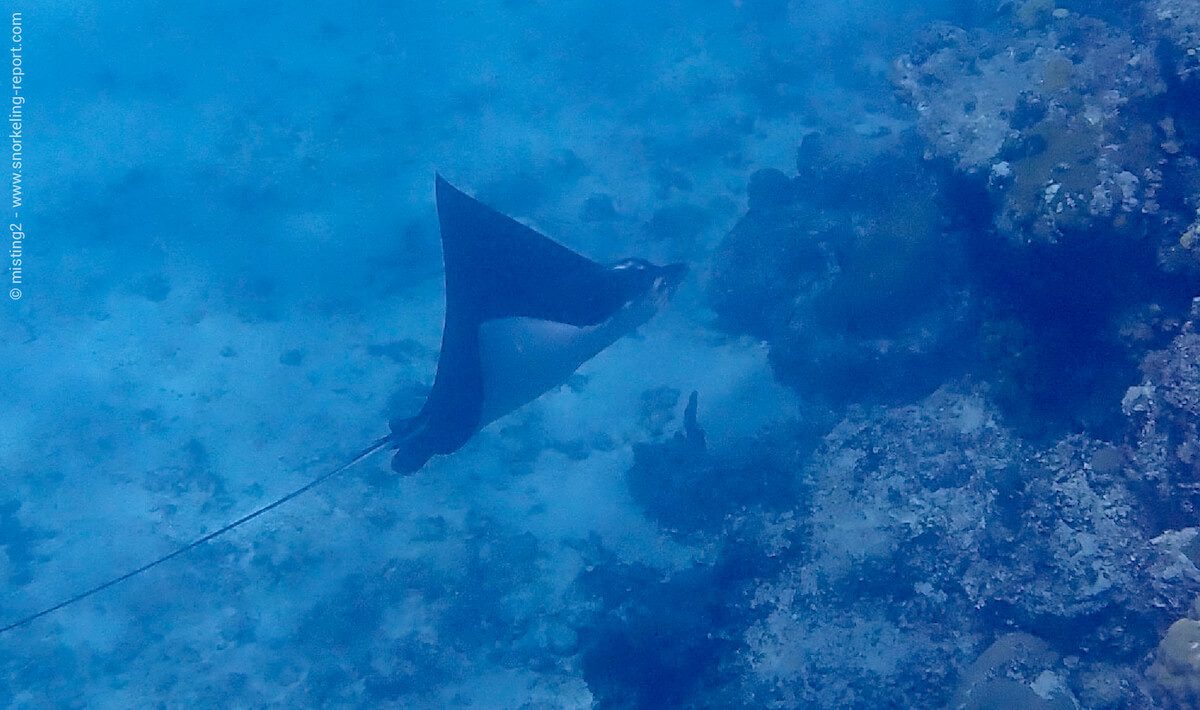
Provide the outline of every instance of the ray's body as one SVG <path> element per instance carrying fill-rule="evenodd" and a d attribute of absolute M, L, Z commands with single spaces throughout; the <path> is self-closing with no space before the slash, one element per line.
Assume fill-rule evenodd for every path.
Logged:
<path fill-rule="evenodd" d="M 435 185 L 445 269 L 446 311 L 441 350 L 435 381 L 425 405 L 415 417 L 392 420 L 392 443 L 397 447 L 392 469 L 402 473 L 414 473 L 433 455 L 454 453 L 484 426 L 564 382 L 580 365 L 651 317 L 673 292 L 688 270 L 684 264 L 657 266 L 635 258 L 608 265 L 599 264 L 471 198 L 438 176 Z"/>

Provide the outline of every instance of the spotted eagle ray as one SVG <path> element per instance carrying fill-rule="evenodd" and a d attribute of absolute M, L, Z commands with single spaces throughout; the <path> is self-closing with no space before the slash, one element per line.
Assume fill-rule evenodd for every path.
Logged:
<path fill-rule="evenodd" d="M 470 197 L 437 176 L 436 194 L 445 268 L 446 311 L 441 350 L 434 385 L 423 408 L 415 417 L 392 420 L 389 442 L 398 449 L 391 466 L 400 474 L 419 470 L 432 455 L 454 453 L 482 427 L 565 382 L 579 366 L 650 318 L 674 291 L 688 270 L 685 264 L 657 266 L 640 259 L 625 259 L 608 266 L 592 261 Z"/>
<path fill-rule="evenodd" d="M 485 426 L 564 383 L 579 366 L 651 318 L 665 304 L 687 274 L 688 267 L 681 263 L 660 266 L 632 257 L 607 265 L 597 263 L 470 197 L 437 175 L 435 179 L 436 202 L 443 250 L 446 307 L 441 348 L 434 383 L 425 404 L 415 416 L 392 419 L 389 434 L 374 441 L 348 461 L 267 504 L 144 565 L 0 628 L 1 633 L 20 627 L 145 572 L 214 539 L 307 492 L 387 446 L 395 449 L 392 470 L 405 475 L 419 471 L 432 456 L 454 453 Z"/>

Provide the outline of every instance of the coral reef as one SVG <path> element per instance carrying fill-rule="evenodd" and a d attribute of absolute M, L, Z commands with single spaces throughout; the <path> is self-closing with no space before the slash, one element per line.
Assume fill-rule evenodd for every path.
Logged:
<path fill-rule="evenodd" d="M 1148 353 L 1142 363 L 1143 381 L 1127 390 L 1122 401 L 1122 409 L 1130 421 L 1129 447 L 1132 463 L 1143 475 L 1144 494 L 1155 500 L 1153 525 L 1159 529 L 1181 528 L 1192 524 L 1200 507 L 1200 492 L 1195 484 L 1200 480 L 1200 432 L 1197 427 L 1200 414 L 1200 322 L 1200 299 L 1197 299 L 1179 333 L 1166 348 Z"/>
<path fill-rule="evenodd" d="M 736 657 L 721 650 L 714 667 L 727 667 L 735 657 L 748 673 L 741 692 L 759 707 L 864 707 L 881 706 L 980 708 L 1149 708 L 1132 665 L 1113 665 L 1113 658 L 1133 664 L 1158 642 L 1155 634 L 1200 588 L 1194 531 L 1172 531 L 1153 538 L 1151 504 L 1137 495 L 1140 474 L 1125 448 L 1074 434 L 1044 448 L 1032 447 L 1003 426 L 985 396 L 944 388 L 917 404 L 851 413 L 821 440 L 800 466 L 801 494 L 775 493 L 775 506 L 749 506 L 722 496 L 694 495 L 679 504 L 690 517 L 660 508 L 662 499 L 683 495 L 683 484 L 665 484 L 673 493 L 656 501 L 649 491 L 662 489 L 664 476 L 709 483 L 723 479 L 733 452 L 778 450 L 769 437 L 756 437 L 716 451 L 702 445 L 692 410 L 677 438 L 641 448 L 629 482 L 659 524 L 713 547 L 715 556 L 703 577 L 720 580 L 728 613 L 711 619 L 710 634 L 735 645 Z"/>
<path fill-rule="evenodd" d="M 1185 315 L 1196 288 L 1200 179 L 1189 141 L 1198 125 L 1189 112 L 1187 87 L 1164 66 L 1140 8 L 1097 11 L 1041 0 L 1004 3 L 986 25 L 969 30 L 937 24 L 894 67 L 892 78 L 914 115 L 914 131 L 873 143 L 865 137 L 810 133 L 800 144 L 796 175 L 766 169 L 750 177 L 748 211 L 718 250 L 709 295 L 720 328 L 765 340 L 776 376 L 837 422 L 818 442 L 811 435 L 791 441 L 798 484 L 770 489 L 796 505 L 735 505 L 735 494 L 686 494 L 681 479 L 745 481 L 727 450 L 688 446 L 686 437 L 641 447 L 627 480 L 652 520 L 695 543 L 713 539 L 718 562 L 728 552 L 714 538 L 755 532 L 762 557 L 749 556 L 742 585 L 750 590 L 740 657 L 751 677 L 745 692 L 763 707 L 1151 708 L 1142 662 L 1200 587 L 1200 532 L 1193 526 L 1200 507 L 1200 301 Z M 1180 672 L 1174 648 L 1161 651 L 1150 678 Z M 738 458 L 781 447 L 765 436 L 741 443 Z M 649 491 L 669 489 L 688 502 L 676 511 L 654 501 Z M 772 476 L 787 463 L 777 457 L 755 466 Z M 863 184 L 890 186 L 865 195 Z"/>
<path fill-rule="evenodd" d="M 1002 4 L 1000 13 L 984 26 L 966 30 L 945 23 L 935 25 L 893 66 L 893 83 L 913 111 L 928 162 L 945 166 L 944 187 L 956 186 L 977 214 L 967 249 L 971 266 L 967 290 L 978 299 L 978 357 L 998 404 L 1026 436 L 1048 427 L 1050 438 L 1081 427 L 1108 437 L 1122 426 L 1115 404 L 1149 342 L 1131 342 L 1119 333 L 1131 313 L 1158 309 L 1168 319 L 1180 315 L 1194 292 L 1191 280 L 1200 269 L 1188 226 L 1196 209 L 1197 171 L 1186 140 L 1193 127 L 1186 92 L 1165 77 L 1148 29 L 1118 13 L 1107 13 L 1110 22 L 1041 0 Z"/>
<path fill-rule="evenodd" d="M 1148 4 L 1147 11 L 1156 23 L 1156 28 L 1169 43 L 1175 71 L 1180 78 L 1193 78 L 1200 69 L 1200 7 L 1188 0 L 1157 0 Z"/>
<path fill-rule="evenodd" d="M 809 134 L 799 149 L 797 175 L 789 180 L 780 170 L 761 170 L 750 177 L 749 210 L 718 248 L 708 296 L 722 329 L 752 335 L 767 342 L 776 376 L 808 397 L 837 406 L 850 402 L 903 400 L 928 394 L 946 375 L 946 363 L 956 358 L 952 344 L 967 325 L 968 305 L 962 280 L 964 263 L 959 232 L 948 221 L 955 210 L 944 203 L 938 177 L 913 159 L 908 143 L 858 137 L 850 160 L 838 152 L 841 144 L 821 134 Z M 896 187 L 884 194 L 866 188 L 881 181 Z"/>
<path fill-rule="evenodd" d="M 963 30 L 949 25 L 936 25 L 912 51 L 897 60 L 893 71 L 896 85 L 916 112 L 918 128 L 928 143 L 930 156 L 951 160 L 957 169 L 982 176 L 1000 207 L 995 218 L 996 226 L 1013 239 L 1055 241 L 1066 231 L 1090 229 L 1102 223 L 1119 229 L 1158 211 L 1163 178 L 1160 160 L 1166 155 L 1156 141 L 1161 132 L 1145 115 L 1142 107 L 1165 90 L 1153 50 L 1136 42 L 1127 32 L 1077 14 L 1044 11 L 1054 5 L 1031 0 L 1015 5 L 1014 16 L 988 29 Z"/>

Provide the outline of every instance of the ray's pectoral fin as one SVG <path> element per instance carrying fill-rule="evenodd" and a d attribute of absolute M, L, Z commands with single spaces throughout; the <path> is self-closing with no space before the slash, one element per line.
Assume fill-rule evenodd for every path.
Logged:
<path fill-rule="evenodd" d="M 437 177 L 437 203 L 445 263 L 446 311 L 442 345 L 434 386 L 417 416 L 392 419 L 393 469 L 406 474 L 419 470 L 431 456 L 454 452 L 484 426 L 561 384 L 583 363 L 653 316 L 666 302 L 688 272 L 685 264 L 658 266 L 633 258 L 608 266 L 594 262 L 473 199 Z"/>

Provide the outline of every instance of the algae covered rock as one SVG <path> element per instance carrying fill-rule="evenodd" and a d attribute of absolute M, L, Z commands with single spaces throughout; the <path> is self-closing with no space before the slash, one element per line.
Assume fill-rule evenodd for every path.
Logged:
<path fill-rule="evenodd" d="M 1155 682 L 1164 699 L 1175 707 L 1192 708 L 1200 704 L 1200 621 L 1190 618 L 1176 620 L 1168 629 L 1157 649 L 1154 662 L 1147 671 L 1147 675 Z"/>
<path fill-rule="evenodd" d="M 984 651 L 963 676 L 950 707 L 954 710 L 1075 710 L 1080 707 L 1067 688 L 1064 679 L 1067 670 L 1061 663 L 1059 657 L 1046 642 L 1026 633 L 1017 632 L 1003 635 Z"/>

